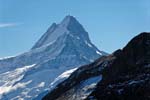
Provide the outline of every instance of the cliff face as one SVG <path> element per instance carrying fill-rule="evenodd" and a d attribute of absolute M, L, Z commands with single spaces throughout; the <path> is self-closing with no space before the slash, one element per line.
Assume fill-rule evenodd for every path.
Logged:
<path fill-rule="evenodd" d="M 109 68 L 106 68 L 103 72 L 103 80 L 99 83 L 98 84 L 94 92 L 89 96 L 88 96 L 87 100 L 91 100 L 91 98 L 98 100 L 150 100 L 150 33 L 141 33 L 141 34 L 132 39 L 127 45 L 127 46 L 122 49 L 124 50 L 119 50 L 113 54 L 117 57 L 116 58 Z"/>
<path fill-rule="evenodd" d="M 102 77 L 101 73 L 105 66 L 106 61 L 107 63 L 112 63 L 112 62 L 114 58 L 112 57 L 109 58 L 105 56 L 104 56 L 98 59 L 94 62 L 88 65 L 83 66 L 79 68 L 74 72 L 70 75 L 70 77 L 58 85 L 57 86 L 57 87 L 46 95 L 43 99 L 44 100 L 56 100 L 54 99 L 61 100 L 83 100 L 83 99 L 81 99 L 83 95 L 82 96 L 78 94 L 76 94 L 76 91 L 81 90 L 79 91 L 83 91 L 85 86 L 85 85 L 81 83 L 87 83 L 87 79 L 88 81 L 89 79 L 97 77 L 95 81 L 94 79 L 94 82 L 92 82 L 87 86 L 86 86 L 87 88 L 94 83 L 96 85 L 102 78 Z M 88 89 L 84 92 L 86 92 L 91 91 L 87 94 L 89 95 L 94 88 L 95 86 L 91 89 Z M 87 97 L 85 95 L 84 100 Z M 107 62 L 108 60 L 109 62 Z"/>
<path fill-rule="evenodd" d="M 52 91 L 43 98 L 43 100 L 85 100 L 83 99 L 90 100 L 150 100 L 150 33 L 141 33 L 130 41 L 122 50 L 118 50 L 116 51 L 112 54 L 108 56 L 104 56 L 98 59 L 94 62 L 88 65 L 83 66 L 79 68 L 74 72 L 73 72 L 69 78 L 61 83 Z M 82 84 L 83 83 L 90 79 L 96 77 L 101 77 L 101 79 L 94 80 L 95 85 L 91 88 L 91 84 L 87 86 L 86 85 L 86 90 Z M 83 94 L 81 95 L 76 93 L 80 91 L 85 91 L 81 93 Z"/>

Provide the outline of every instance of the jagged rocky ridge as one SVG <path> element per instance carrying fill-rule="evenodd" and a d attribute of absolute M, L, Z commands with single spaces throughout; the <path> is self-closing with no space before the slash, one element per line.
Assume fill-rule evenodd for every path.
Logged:
<path fill-rule="evenodd" d="M 98 59 L 94 62 L 88 65 L 83 66 L 79 68 L 74 72 L 72 73 L 70 77 L 58 85 L 57 86 L 54 90 L 47 94 L 43 99 L 44 100 L 150 100 L 150 33 L 148 33 L 144 32 L 133 38 L 122 50 L 120 49 L 116 51 L 112 54 L 108 56 L 104 56 Z M 98 79 L 94 81 L 95 85 L 91 88 L 91 84 L 89 84 L 86 87 L 82 86 L 82 83 L 89 79 L 93 78 L 96 77 L 101 77 L 100 81 Z"/>
<path fill-rule="evenodd" d="M 59 24 L 54 23 L 47 31 L 37 42 L 30 50 L 24 53 L 17 56 L 12 57 L 3 59 L 0 59 L 0 99 L 5 100 L 20 100 L 18 99 L 30 100 L 38 97 L 38 100 L 43 96 L 37 97 L 42 93 L 46 94 L 45 93 L 53 88 L 60 82 L 67 78 L 74 69 L 82 65 L 93 62 L 96 59 L 101 56 L 106 54 L 106 53 L 99 50 L 92 44 L 89 38 L 88 34 L 84 29 L 82 25 L 72 16 L 66 16 L 63 21 Z M 59 81 L 55 81 L 55 79 L 58 79 L 59 77 Z M 58 77 L 61 73 L 62 75 L 63 76 Z M 69 74 L 68 72 L 69 69 Z"/>

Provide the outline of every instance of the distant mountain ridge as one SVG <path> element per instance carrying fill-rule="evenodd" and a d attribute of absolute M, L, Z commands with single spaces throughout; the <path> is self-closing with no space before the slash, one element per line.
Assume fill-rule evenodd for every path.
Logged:
<path fill-rule="evenodd" d="M 16 100 L 21 99 L 30 100 L 35 98 L 41 93 L 44 91 L 51 90 L 52 85 L 51 84 L 59 75 L 68 70 L 71 70 L 85 64 L 87 64 L 104 55 L 106 55 L 106 53 L 97 49 L 91 42 L 89 38 L 88 34 L 84 29 L 82 25 L 72 16 L 66 16 L 63 21 L 59 24 L 53 23 L 52 25 L 46 32 L 36 43 L 30 50 L 24 53 L 17 56 L 5 59 L 1 59 L 0 62 L 0 91 L 1 89 L 0 95 L 0 99 L 5 100 L 6 100 L 6 98 L 10 100 Z M 60 82 L 66 78 L 66 76 L 64 76 L 60 79 L 59 83 Z M 58 82 L 54 83 L 58 85 Z"/>

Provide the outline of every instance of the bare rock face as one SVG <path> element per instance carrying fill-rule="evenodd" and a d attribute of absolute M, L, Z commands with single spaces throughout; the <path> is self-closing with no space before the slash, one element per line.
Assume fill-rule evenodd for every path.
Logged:
<path fill-rule="evenodd" d="M 111 55 L 109 56 L 104 56 L 98 59 L 94 62 L 90 64 L 86 65 L 80 67 L 70 75 L 70 77 L 61 83 L 56 86 L 56 88 L 46 95 L 43 99 L 44 100 L 83 100 L 82 98 L 84 94 L 82 95 L 78 95 L 81 93 L 77 93 L 75 92 L 83 91 L 84 91 L 84 90 L 85 84 L 88 84 L 87 86 L 86 87 L 91 89 L 86 90 L 85 93 L 89 92 L 88 95 L 92 92 L 98 82 L 101 81 L 102 77 L 101 72 L 102 74 L 102 72 L 105 68 L 106 67 L 112 63 L 115 58 L 115 57 Z M 94 87 L 90 88 L 90 87 L 93 83 L 95 84 Z M 90 80 L 90 82 L 86 82 L 88 81 L 86 80 Z M 87 96 L 87 95 L 83 98 L 85 99 Z M 93 79 L 95 79 L 96 77 L 96 80 L 93 81 Z M 92 83 L 91 81 L 92 79 Z M 82 83 L 86 83 L 84 84 Z M 89 84 L 87 83 L 91 83 Z"/>
<path fill-rule="evenodd" d="M 141 33 L 141 34 L 132 39 L 127 45 L 127 46 L 122 49 L 124 50 L 120 50 L 119 53 L 115 53 L 113 54 L 117 57 L 116 58 L 110 67 L 105 69 L 103 72 L 103 79 L 97 86 L 97 87 L 93 93 L 89 96 L 88 96 L 87 100 L 132 100 L 150 100 L 150 33 Z"/>
<path fill-rule="evenodd" d="M 61 83 L 53 90 L 46 95 L 43 99 L 44 100 L 150 100 L 150 33 L 148 33 L 144 32 L 133 38 L 122 50 L 120 49 L 116 51 L 112 54 L 107 56 L 104 56 L 98 59 L 94 62 L 88 65 L 83 66 L 79 68 L 74 72 L 73 72 L 69 78 Z M 78 95 L 76 94 L 76 90 L 80 90 L 84 91 L 84 89 L 80 87 L 82 83 L 89 79 L 93 77 L 100 77 L 101 75 L 101 80 L 95 81 L 95 86 L 91 89 L 89 94 L 85 95 Z M 86 86 L 90 88 L 90 85 Z M 86 94 L 87 90 L 85 93 Z"/>

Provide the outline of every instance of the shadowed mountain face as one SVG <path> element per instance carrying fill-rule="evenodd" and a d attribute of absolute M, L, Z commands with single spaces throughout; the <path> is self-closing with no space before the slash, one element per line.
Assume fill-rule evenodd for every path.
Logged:
<path fill-rule="evenodd" d="M 117 57 L 116 58 L 109 68 L 106 68 L 103 72 L 103 79 L 97 86 L 97 87 L 93 93 L 89 96 L 87 100 L 91 100 L 91 98 L 93 98 L 97 100 L 150 100 L 150 33 L 141 33 L 141 34 L 132 39 L 123 50 L 120 50 L 113 54 Z"/>
<path fill-rule="evenodd" d="M 95 62 L 88 65 L 83 66 L 79 68 L 73 73 L 71 75 L 68 79 L 59 84 L 56 88 L 44 97 L 43 100 L 96 100 L 150 100 L 150 33 L 144 33 L 140 34 L 132 39 L 122 50 L 118 50 L 113 53 L 113 54 L 108 56 L 104 56 L 99 59 L 98 58 Z M 90 78 L 101 77 L 101 79 L 94 80 L 94 83 L 93 81 L 89 84 L 83 85 L 83 83 L 86 83 Z M 92 83 L 96 84 L 92 87 L 91 88 Z"/>

